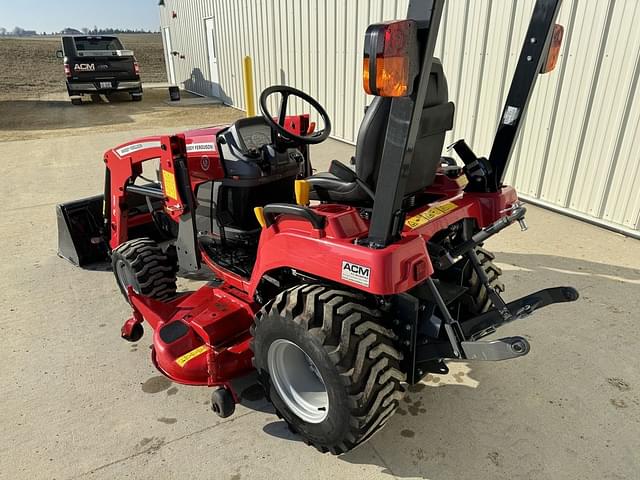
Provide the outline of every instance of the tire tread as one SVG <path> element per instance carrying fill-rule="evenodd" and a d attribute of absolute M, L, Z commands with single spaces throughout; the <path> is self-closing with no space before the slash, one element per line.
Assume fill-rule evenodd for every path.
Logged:
<path fill-rule="evenodd" d="M 349 427 L 344 437 L 330 444 L 304 439 L 322 452 L 329 452 L 335 455 L 348 451 L 374 434 L 396 410 L 403 393 L 402 383 L 407 378 L 400 368 L 401 354 L 395 346 L 396 336 L 392 330 L 385 325 L 381 312 L 367 306 L 365 297 L 357 293 L 339 290 L 320 285 L 301 285 L 282 292 L 256 315 L 251 331 L 254 336 L 251 346 L 253 350 L 260 333 L 260 325 L 272 315 L 282 316 L 305 327 L 309 334 L 321 342 L 329 358 L 336 368 L 349 398 L 348 407 L 350 412 Z M 266 366 L 256 365 L 258 376 L 269 397 L 270 384 Z M 290 429 L 304 436 L 280 411 L 276 413 L 288 423 Z"/>
<path fill-rule="evenodd" d="M 175 258 L 164 252 L 158 244 L 150 238 L 142 237 L 123 242 L 112 253 L 113 268 L 117 278 L 116 264 L 119 257 L 127 262 L 140 288 L 140 294 L 159 300 L 164 301 L 174 298 L 177 292 L 176 275 L 178 268 Z M 128 300 L 126 293 L 118 280 L 119 286 L 124 296 Z"/>

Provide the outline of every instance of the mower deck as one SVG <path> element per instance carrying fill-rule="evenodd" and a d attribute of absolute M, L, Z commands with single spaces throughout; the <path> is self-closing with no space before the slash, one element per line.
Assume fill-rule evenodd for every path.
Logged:
<path fill-rule="evenodd" d="M 195 292 L 181 296 L 170 302 L 162 302 L 137 294 L 130 289 L 129 295 L 135 315 L 122 326 L 122 334 L 126 339 L 136 326 L 141 324 L 143 318 L 154 330 L 153 338 L 152 359 L 158 369 L 175 382 L 191 385 L 228 386 L 229 380 L 252 371 L 249 328 L 258 306 L 249 301 L 240 299 L 244 294 L 224 285 L 207 284 Z"/>

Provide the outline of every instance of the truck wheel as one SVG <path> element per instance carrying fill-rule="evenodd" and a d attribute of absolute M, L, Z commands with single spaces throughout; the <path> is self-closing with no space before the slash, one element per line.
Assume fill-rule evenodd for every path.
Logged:
<path fill-rule="evenodd" d="M 485 287 L 480 281 L 480 279 L 467 258 L 463 258 L 447 270 L 438 273 L 438 278 L 459 285 L 467 287 L 467 290 L 453 306 L 454 310 L 453 312 L 454 318 L 465 319 L 473 317 L 485 312 L 491 308 L 491 302 Z M 505 288 L 503 283 L 498 279 L 502 274 L 502 270 L 494 264 L 495 255 L 491 252 L 482 247 L 477 247 L 476 252 L 483 267 L 489 278 L 491 284 L 499 293 L 504 292 Z"/>
<path fill-rule="evenodd" d="M 72 105 L 81 105 L 82 103 L 82 98 L 78 97 L 76 98 L 71 98 L 71 101 Z"/>
<path fill-rule="evenodd" d="M 142 94 L 131 94 L 131 100 L 134 101 L 142 101 Z"/>
<path fill-rule="evenodd" d="M 365 298 L 361 295 L 324 286 L 305 284 L 283 292 L 257 314 L 252 328 L 254 360 L 261 384 L 280 417 L 309 444 L 321 451 L 338 455 L 348 451 L 368 438 L 382 427 L 396 410 L 403 391 L 401 384 L 407 378 L 398 365 L 403 356 L 395 347 L 396 336 L 386 325 L 380 312 L 366 305 Z"/>
<path fill-rule="evenodd" d="M 137 238 L 123 243 L 112 252 L 112 266 L 119 288 L 128 302 L 127 290 L 128 286 L 132 286 L 135 292 L 162 301 L 172 298 L 176 295 L 176 283 L 177 261 L 175 256 L 165 253 L 155 241 L 149 238 Z"/>

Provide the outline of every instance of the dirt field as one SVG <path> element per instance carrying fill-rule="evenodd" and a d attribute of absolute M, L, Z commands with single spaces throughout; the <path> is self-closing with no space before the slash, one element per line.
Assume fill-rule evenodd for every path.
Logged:
<path fill-rule="evenodd" d="M 61 48 L 59 35 L 45 37 L 15 38 L 0 38 L 0 58 L 2 58 L 2 69 L 0 69 L 0 100 L 11 99 L 39 98 L 58 92 L 65 92 L 64 77 L 62 61 L 55 56 L 55 51 Z M 141 68 L 141 75 L 143 82 L 166 82 L 166 74 L 162 42 L 160 34 L 130 34 L 119 36 L 125 47 L 134 51 Z"/>

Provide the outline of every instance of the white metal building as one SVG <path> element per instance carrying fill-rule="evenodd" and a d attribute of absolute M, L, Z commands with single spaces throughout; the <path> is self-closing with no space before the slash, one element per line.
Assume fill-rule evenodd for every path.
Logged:
<path fill-rule="evenodd" d="M 558 21 L 566 27 L 560 60 L 554 72 L 539 78 L 508 173 L 507 180 L 527 199 L 640 238 L 640 157 L 637 146 L 640 141 L 640 98 L 637 94 L 640 63 L 640 3 L 636 0 L 608 0 L 596 1 L 564 0 Z M 363 41 L 367 24 L 406 16 L 407 0 L 165 0 L 160 13 L 169 80 L 195 93 L 218 96 L 230 105 L 243 110 L 242 60 L 247 54 L 253 58 L 256 95 L 268 85 L 285 83 L 308 92 L 323 104 L 332 118 L 334 137 L 354 143 L 367 99 L 362 88 L 361 72 Z M 465 138 L 478 154 L 487 155 L 533 8 L 534 0 L 450 0 L 446 3 L 436 55 L 442 59 L 448 80 L 451 100 L 456 103 L 456 122 L 447 140 Z"/>

